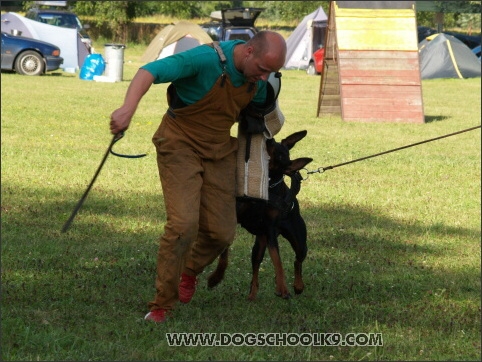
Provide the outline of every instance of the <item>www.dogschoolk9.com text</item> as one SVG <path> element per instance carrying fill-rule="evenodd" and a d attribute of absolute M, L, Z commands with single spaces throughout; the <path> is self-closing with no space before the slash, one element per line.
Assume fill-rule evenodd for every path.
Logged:
<path fill-rule="evenodd" d="M 354 346 L 363 346 L 368 347 L 379 346 L 383 346 L 383 340 L 382 333 L 349 333 L 345 334 L 337 333 L 166 333 L 166 339 L 169 346 Z"/>

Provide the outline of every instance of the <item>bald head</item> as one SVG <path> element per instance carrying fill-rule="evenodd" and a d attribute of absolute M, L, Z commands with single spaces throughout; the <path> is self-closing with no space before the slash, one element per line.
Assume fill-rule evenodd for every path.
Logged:
<path fill-rule="evenodd" d="M 252 38 L 245 45 L 253 47 L 253 56 L 259 57 L 268 56 L 268 57 L 278 61 L 281 64 L 278 69 L 284 65 L 287 51 L 286 43 L 283 37 L 278 33 L 271 31 L 260 31 Z"/>
<path fill-rule="evenodd" d="M 252 38 L 235 50 L 235 64 L 238 70 L 242 72 L 249 81 L 254 82 L 258 80 L 267 80 L 270 73 L 279 71 L 284 66 L 286 55 L 286 43 L 283 37 L 278 33 L 271 31 L 260 31 Z"/>

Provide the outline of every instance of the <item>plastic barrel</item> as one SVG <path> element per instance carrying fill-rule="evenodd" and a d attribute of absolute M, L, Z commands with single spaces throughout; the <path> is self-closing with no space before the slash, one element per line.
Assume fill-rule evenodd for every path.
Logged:
<path fill-rule="evenodd" d="M 105 76 L 117 82 L 117 81 L 123 81 L 124 48 L 125 50 L 126 46 L 122 44 L 105 44 Z"/>

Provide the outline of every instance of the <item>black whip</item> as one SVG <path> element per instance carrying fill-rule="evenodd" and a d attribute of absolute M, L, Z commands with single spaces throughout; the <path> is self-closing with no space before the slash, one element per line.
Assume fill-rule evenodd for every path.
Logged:
<path fill-rule="evenodd" d="M 124 134 L 122 131 L 121 133 L 114 135 L 111 141 L 107 150 L 104 155 L 102 160 L 91 181 L 81 198 L 74 209 L 71 215 L 67 221 L 64 225 L 62 229 L 62 233 L 65 233 L 69 228 L 78 212 L 86 199 L 89 192 L 101 170 L 110 152 L 114 155 L 119 157 L 130 158 L 138 158 L 146 156 L 146 154 L 134 155 L 125 155 L 116 153 L 112 151 L 112 146 L 124 136 Z"/>
<path fill-rule="evenodd" d="M 456 132 L 437 137 L 419 142 L 404 146 L 393 149 L 357 159 L 350 161 L 334 165 L 325 167 L 321 167 L 314 171 L 308 171 L 307 174 L 319 173 L 323 173 L 324 171 L 328 170 L 345 165 L 357 162 L 389 153 L 408 148 L 425 143 L 426 143 L 451 136 L 481 128 L 481 125 L 477 126 L 466 129 Z"/>

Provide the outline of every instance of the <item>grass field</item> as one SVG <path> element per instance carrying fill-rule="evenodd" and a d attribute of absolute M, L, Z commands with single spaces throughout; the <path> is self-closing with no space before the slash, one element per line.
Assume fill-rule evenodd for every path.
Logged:
<path fill-rule="evenodd" d="M 2 360 L 96 360 L 100 361 L 181 360 L 481 360 L 480 308 L 481 152 L 480 129 L 312 175 L 303 182 L 299 198 L 308 229 L 308 255 L 304 265 L 305 293 L 284 301 L 274 295 L 273 268 L 267 255 L 262 266 L 258 299 L 248 303 L 252 236 L 239 228 L 224 282 L 212 291 L 206 289 L 206 276 L 215 266 L 211 266 L 201 275 L 197 293 L 190 304 L 179 306 L 170 320 L 160 326 L 142 320 L 153 297 L 157 244 L 165 219 L 165 215 L 151 138 L 166 107 L 165 85 L 154 86 L 142 101 L 130 129 L 114 149 L 119 153 L 149 153 L 145 159 L 129 160 L 110 156 L 68 233 L 59 232 L 93 176 L 110 141 L 108 126 L 110 113 L 121 104 L 127 87 L 140 64 L 141 47 L 126 47 L 123 83 L 99 83 L 80 80 L 78 75 L 58 71 L 38 78 L 1 73 L 1 150 L 2 172 L 1 195 Z M 280 104 L 287 120 L 278 138 L 306 128 L 309 135 L 292 150 L 292 157 L 313 157 L 309 170 L 329 166 L 479 125 L 481 117 L 481 79 L 423 81 L 424 112 L 430 123 L 414 124 L 344 122 L 338 117 L 315 117 L 320 78 L 307 76 L 303 71 L 284 71 Z M 167 346 L 167 333 L 192 333 L 307 333 L 312 336 L 321 333 L 382 333 L 384 346 Z M 288 282 L 292 283 L 294 257 L 287 242 L 279 240 Z"/>

